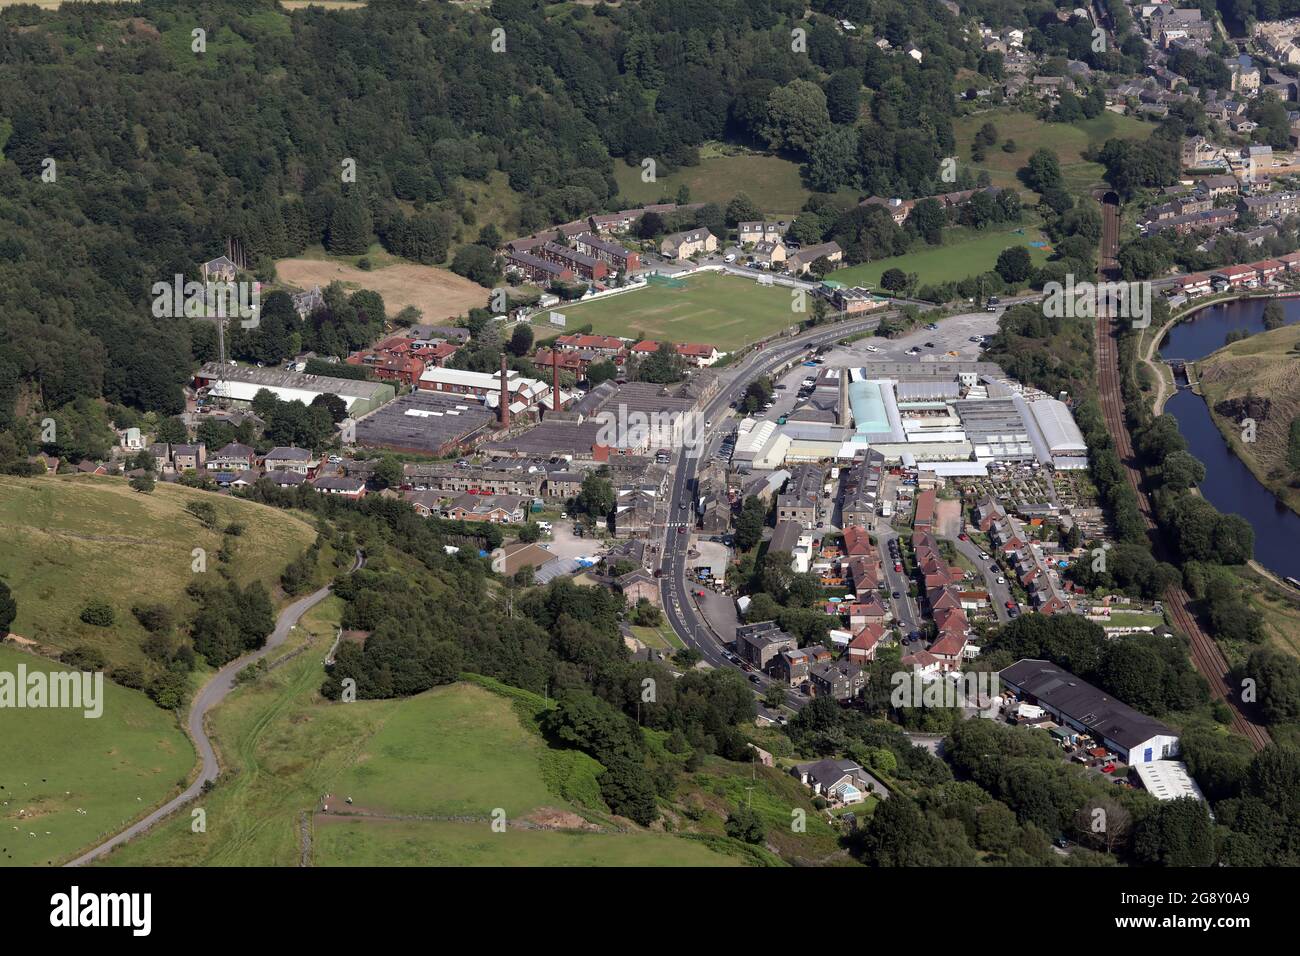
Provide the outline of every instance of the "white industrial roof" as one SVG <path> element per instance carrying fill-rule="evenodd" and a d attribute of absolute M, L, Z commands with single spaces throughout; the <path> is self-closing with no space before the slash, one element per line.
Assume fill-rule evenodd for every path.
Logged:
<path fill-rule="evenodd" d="M 1029 403 L 1029 408 L 1042 433 L 1052 455 L 1087 454 L 1087 445 L 1067 405 L 1055 399 L 1045 398 Z"/>
<path fill-rule="evenodd" d="M 1135 764 L 1133 767 L 1146 790 L 1159 800 L 1171 800 L 1186 797 L 1193 797 L 1198 800 L 1205 801 L 1203 795 L 1195 781 L 1188 772 L 1186 764 L 1180 761 L 1166 760 L 1159 760 Z"/>

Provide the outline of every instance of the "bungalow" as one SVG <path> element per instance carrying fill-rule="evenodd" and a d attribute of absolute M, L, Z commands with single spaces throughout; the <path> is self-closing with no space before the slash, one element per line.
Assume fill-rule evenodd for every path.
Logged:
<path fill-rule="evenodd" d="M 797 764 L 792 769 L 792 774 L 815 795 L 840 805 L 853 805 L 863 802 L 869 794 L 881 800 L 887 798 L 889 794 L 883 784 L 853 761 L 845 759 L 841 760 L 824 759 L 820 761 Z"/>
<path fill-rule="evenodd" d="M 269 470 L 264 476 L 278 488 L 283 489 L 293 489 L 307 482 L 307 476 L 303 473 L 297 471 L 279 470 Z"/>
<path fill-rule="evenodd" d="M 707 228 L 698 229 L 669 234 L 660 242 L 660 252 L 664 257 L 678 261 L 683 261 L 697 254 L 715 252 L 718 247 L 718 240 Z"/>
<path fill-rule="evenodd" d="M 107 475 L 107 470 L 105 464 L 87 459 L 78 463 L 76 467 L 76 471 L 81 474 L 102 475 Z"/>
<path fill-rule="evenodd" d="M 1300 271 L 1300 252 L 1292 252 L 1277 257 L 1277 261 L 1283 264 L 1289 272 Z"/>
<path fill-rule="evenodd" d="M 356 501 L 366 494 L 365 482 L 358 478 L 326 476 L 315 479 L 311 484 L 318 493 L 342 496 Z"/>
<path fill-rule="evenodd" d="M 681 343 L 674 346 L 676 351 L 687 363 L 699 368 L 709 367 L 716 363 L 723 353 L 719 352 L 713 345 L 694 343 Z"/>
<path fill-rule="evenodd" d="M 465 494 L 454 500 L 446 509 L 445 516 L 452 520 L 487 522 L 492 524 L 521 523 L 525 517 L 525 500 L 522 496 L 512 495 L 483 495 Z"/>

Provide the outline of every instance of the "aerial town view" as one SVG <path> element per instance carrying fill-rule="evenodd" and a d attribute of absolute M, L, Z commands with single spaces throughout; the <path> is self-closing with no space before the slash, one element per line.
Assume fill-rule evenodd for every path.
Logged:
<path fill-rule="evenodd" d="M 193 938 L 181 901 L 246 885 L 302 909 L 339 888 L 308 870 L 367 869 L 348 902 L 427 906 L 405 868 L 488 868 L 508 874 L 545 867 L 562 887 L 600 868 L 821 868 L 875 893 L 882 868 L 1051 870 L 1028 926 L 1232 932 L 1282 921 L 1286 905 L 1260 871 L 1300 865 L 1300 0 L 80 0 L 0 1 L 0 871 L 13 910 L 38 930 L 105 928 L 119 937 Z M 1000 905 L 1011 884 L 969 874 L 963 907 Z"/>

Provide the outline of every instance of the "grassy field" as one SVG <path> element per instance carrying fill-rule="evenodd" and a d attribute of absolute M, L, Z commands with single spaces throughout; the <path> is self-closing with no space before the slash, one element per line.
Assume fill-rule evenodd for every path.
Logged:
<path fill-rule="evenodd" d="M 366 255 L 375 267 L 367 271 L 356 267 L 356 263 L 363 256 L 331 257 L 318 248 L 301 257 L 281 260 L 276 263 L 279 282 L 307 290 L 318 284 L 323 288 L 333 281 L 340 282 L 347 290 L 368 289 L 380 293 L 390 316 L 411 305 L 421 310 L 425 322 L 436 323 L 466 314 L 470 308 L 487 306 L 489 290 L 448 270 L 404 261 L 385 253 L 376 244 Z"/>
<path fill-rule="evenodd" d="M 683 184 L 689 188 L 691 201 L 725 204 L 741 191 L 746 194 L 767 214 L 792 216 L 798 213 L 811 194 L 801 181 L 798 163 L 780 157 L 742 151 L 736 148 L 707 143 L 701 150 L 701 163 L 693 167 L 683 167 L 650 183 L 641 182 L 642 169 L 640 165 L 630 166 L 622 161 L 615 161 L 614 174 L 622 196 L 637 205 L 657 202 L 666 197 L 672 199 Z"/>
<path fill-rule="evenodd" d="M 1046 237 L 1035 226 L 1024 226 L 1022 235 L 1010 230 L 993 227 L 983 232 L 952 230 L 945 236 L 951 243 L 939 247 L 921 246 L 904 255 L 849 267 L 832 273 L 828 278 L 850 285 L 862 285 L 873 288 L 879 287 L 881 275 L 890 268 L 898 268 L 907 273 L 917 273 L 921 285 L 962 279 L 992 270 L 999 255 L 1004 249 L 1017 245 L 1026 245 L 1033 241 L 1046 241 Z M 1029 248 L 1035 266 L 1047 261 L 1049 248 Z"/>
<path fill-rule="evenodd" d="M 659 650 L 671 652 L 685 647 L 685 645 L 666 620 L 661 620 L 660 624 L 654 627 L 632 626 L 630 628 L 634 636 L 649 647 Z"/>
<path fill-rule="evenodd" d="M 277 509 L 160 482 L 152 494 L 135 493 L 121 477 L 51 476 L 32 479 L 0 477 L 0 576 L 17 596 L 18 614 L 11 628 L 15 634 L 63 650 L 83 643 L 102 648 L 112 662 L 142 661 L 139 645 L 146 633 L 129 611 L 134 604 L 163 603 L 174 607 L 189 606 L 183 590 L 192 578 L 193 548 L 206 549 L 209 575 L 215 576 L 223 528 L 232 521 L 244 524 L 244 534 L 234 539 L 235 555 L 230 567 L 241 585 L 255 579 L 269 582 L 272 591 L 283 567 L 314 541 L 315 530 L 298 518 Z M 98 598 L 114 607 L 116 622 L 108 628 L 90 626 L 78 618 L 87 603 Z M 208 531 L 184 506 L 196 499 L 214 503 L 218 514 L 217 531 Z"/>
<path fill-rule="evenodd" d="M 1267 332 L 1261 332 L 1216 352 L 1196 364 L 1201 390 L 1207 400 L 1212 417 L 1235 453 L 1259 480 L 1293 510 L 1300 513 L 1300 489 L 1291 487 L 1291 471 L 1286 463 L 1289 425 L 1300 413 L 1300 327 L 1290 325 Z M 1248 395 L 1267 396 L 1271 403 L 1268 417 L 1259 421 L 1254 443 L 1243 443 L 1240 425 L 1215 413 L 1214 406 L 1225 399 L 1241 398 Z"/>
<path fill-rule="evenodd" d="M 316 692 L 322 680 L 320 661 L 333 638 L 342 603 L 332 596 L 310 613 L 286 652 L 307 642 L 311 648 L 236 691 L 209 719 L 225 772 L 215 789 L 200 801 L 208 819 L 206 833 L 191 833 L 189 815 L 179 816 L 111 854 L 104 863 L 115 866 L 300 865 L 304 855 L 304 828 L 311 838 L 308 862 L 320 865 L 622 864 L 629 863 L 726 864 L 733 858 L 677 837 L 654 832 L 606 833 L 509 827 L 504 834 L 491 831 L 491 812 L 500 806 L 508 820 L 560 816 L 567 824 L 584 825 L 565 793 L 591 793 L 599 764 L 579 752 L 551 750 L 519 711 L 542 705 L 540 699 L 519 690 L 505 696 L 468 682 L 442 687 L 410 699 L 337 704 L 323 701 Z M 369 817 L 317 813 L 327 792 L 331 808 Z"/>
<path fill-rule="evenodd" d="M 171 713 L 158 708 L 144 694 L 104 681 L 103 715 L 90 720 L 78 709 L 5 710 L 0 723 L 0 866 L 53 865 L 118 830 L 177 791 L 196 760 L 193 749 Z M 61 670 L 60 664 L 0 645 L 0 671 L 16 674 L 18 664 L 25 664 L 28 672 Z"/>
<path fill-rule="evenodd" d="M 315 863 L 322 866 L 630 866 L 634 867 L 701 866 L 713 867 L 741 865 L 742 860 L 717 853 L 701 842 L 654 833 L 602 833 L 511 829 L 504 833 L 493 833 L 486 825 L 471 823 L 414 821 L 361 821 L 338 818 L 318 822 L 314 835 Z"/>
<path fill-rule="evenodd" d="M 684 289 L 654 286 L 592 302 L 563 307 L 569 329 L 590 324 L 596 334 L 649 338 L 658 341 L 707 343 L 728 352 L 792 326 L 804 316 L 791 310 L 791 290 L 780 287 L 761 287 L 750 279 L 713 273 L 704 273 L 688 277 Z M 542 321 L 549 334 L 558 330 Z"/>
<path fill-rule="evenodd" d="M 1095 118 L 1072 124 L 1047 123 L 1028 113 L 1010 110 L 998 110 L 974 114 L 956 119 L 953 124 L 958 147 L 957 153 L 959 168 L 970 168 L 973 172 L 988 171 L 993 185 L 1027 190 L 1016 177 L 1016 171 L 1025 165 L 1033 151 L 1043 147 L 1053 150 L 1058 157 L 1067 187 L 1081 189 L 1101 181 L 1102 167 L 1083 158 L 1084 151 L 1111 138 L 1147 138 L 1154 127 L 1140 120 L 1106 111 Z M 979 163 L 971 162 L 971 147 L 975 134 L 985 122 L 992 122 L 998 133 L 998 143 L 985 149 L 985 159 Z M 1015 152 L 1003 152 L 1002 145 L 1008 139 L 1015 140 Z"/>

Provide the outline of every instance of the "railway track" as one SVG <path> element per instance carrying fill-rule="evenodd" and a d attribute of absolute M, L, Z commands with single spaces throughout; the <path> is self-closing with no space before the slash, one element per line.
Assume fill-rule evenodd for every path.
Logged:
<path fill-rule="evenodd" d="M 1158 534 L 1150 502 L 1142 486 L 1130 435 L 1125 420 L 1122 394 L 1118 331 L 1112 318 L 1100 308 L 1096 326 L 1096 356 L 1099 397 L 1104 418 L 1129 483 L 1136 494 L 1139 508 L 1149 534 L 1158 546 Z M 1206 679 L 1214 696 L 1228 704 L 1232 714 L 1231 728 L 1247 739 L 1255 750 L 1261 750 L 1272 742 L 1268 732 L 1246 713 L 1228 676 L 1228 664 L 1216 643 L 1201 626 L 1191 608 L 1191 598 L 1182 587 L 1171 587 L 1163 597 L 1176 627 L 1189 637 L 1193 665 Z M 1118 206 L 1103 200 L 1103 229 L 1099 272 L 1103 280 L 1111 281 L 1118 277 L 1118 264 L 1115 256 L 1118 246 Z"/>

